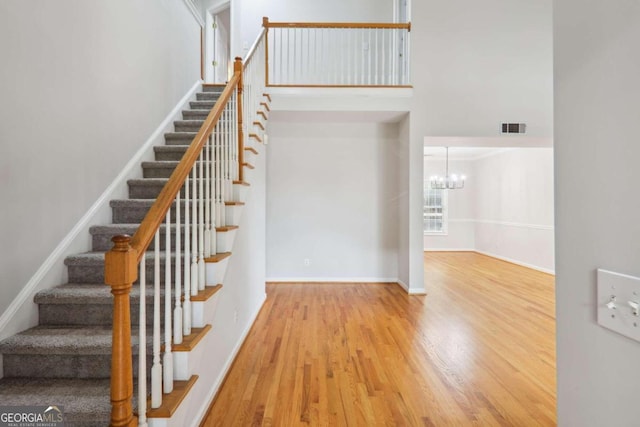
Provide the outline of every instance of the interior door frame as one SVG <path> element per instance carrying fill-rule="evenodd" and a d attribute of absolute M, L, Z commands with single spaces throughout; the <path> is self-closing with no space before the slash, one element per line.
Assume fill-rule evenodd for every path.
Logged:
<path fill-rule="evenodd" d="M 215 20 L 215 15 L 228 8 L 232 14 L 231 4 L 230 0 L 222 0 L 207 10 L 205 14 L 205 66 L 204 81 L 208 83 L 214 82 L 214 70 L 212 64 L 214 59 L 213 55 L 214 43 L 214 33 L 213 24 Z M 233 29 L 229 27 L 229 43 L 232 41 L 230 40 Z M 231 25 L 233 27 L 233 19 L 230 19 Z"/>

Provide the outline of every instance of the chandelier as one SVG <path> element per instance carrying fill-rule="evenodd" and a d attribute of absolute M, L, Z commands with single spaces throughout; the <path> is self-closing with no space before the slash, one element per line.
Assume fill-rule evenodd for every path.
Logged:
<path fill-rule="evenodd" d="M 451 190 L 464 188 L 465 181 L 466 177 L 463 175 L 457 176 L 459 175 L 453 174 L 449 175 L 448 152 L 448 147 L 446 147 L 446 174 L 444 177 L 438 176 L 430 176 L 430 185 L 432 189 L 449 189 Z"/>

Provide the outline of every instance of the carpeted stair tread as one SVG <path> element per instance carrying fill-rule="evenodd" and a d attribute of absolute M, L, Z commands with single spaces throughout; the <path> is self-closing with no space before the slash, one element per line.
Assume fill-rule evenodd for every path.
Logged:
<path fill-rule="evenodd" d="M 117 224 L 112 224 L 96 226 L 92 226 L 89 231 L 92 237 L 92 250 L 98 252 L 111 250 L 113 246 L 112 238 L 118 235 L 126 235 L 133 236 L 141 225 L 137 223 L 125 224 L 127 223 L 119 223 Z M 160 233 L 160 248 L 163 252 L 166 245 L 165 237 L 166 229 L 166 225 L 162 224 L 159 229 Z M 171 247 L 174 251 L 177 243 L 175 238 L 176 230 L 176 225 L 171 223 Z M 185 239 L 184 238 L 185 227 L 183 220 L 180 227 L 182 239 L 180 247 L 184 250 Z M 153 239 L 146 251 L 155 250 L 155 239 Z M 224 232 L 229 231 L 221 225 L 215 228 L 217 232 Z"/>
<path fill-rule="evenodd" d="M 114 199 L 110 201 L 110 206 L 113 207 L 151 207 L 156 201 L 152 199 L 137 199 L 133 198 L 131 199 Z M 234 185 L 239 185 L 248 186 L 251 184 L 240 182 L 234 182 Z M 232 204 L 237 202 L 230 201 L 226 201 L 225 204 Z M 180 204 L 184 204 L 184 199 L 182 199 Z M 175 200 L 172 205 L 172 207 L 175 207 Z M 164 179 L 166 181 L 168 180 Z"/>
<path fill-rule="evenodd" d="M 190 145 L 187 144 L 183 145 L 168 145 L 154 146 L 154 150 L 156 153 L 165 152 L 180 152 L 184 153 L 188 148 L 189 146 Z"/>
<path fill-rule="evenodd" d="M 201 100 L 212 100 L 216 101 L 220 98 L 221 92 L 199 92 L 197 93 L 196 94 L 196 99 L 200 101 Z"/>
<path fill-rule="evenodd" d="M 156 160 L 154 161 L 146 161 L 141 163 L 143 168 L 154 168 L 177 167 L 177 165 L 181 162 L 177 161 Z"/>
<path fill-rule="evenodd" d="M 57 405 L 63 407 L 65 416 L 65 425 L 72 426 L 104 426 L 109 424 L 111 407 L 110 400 L 110 379 L 57 379 L 45 378 L 41 379 L 3 378 L 0 382 L 0 401 L 4 405 L 18 406 L 37 405 Z"/>
<path fill-rule="evenodd" d="M 183 145 L 171 145 L 155 146 L 154 151 L 155 159 L 158 161 L 180 161 L 190 146 L 185 144 Z"/>
<path fill-rule="evenodd" d="M 197 134 L 197 132 L 170 132 L 164 134 L 165 140 L 165 145 L 190 145 L 193 140 Z"/>
<path fill-rule="evenodd" d="M 226 86 L 226 85 L 222 84 L 204 83 L 202 87 L 202 91 L 205 92 L 210 92 L 219 93 L 221 94 Z"/>
<path fill-rule="evenodd" d="M 89 283 L 85 284 L 66 284 L 38 292 L 34 297 L 35 304 L 55 304 L 110 305 L 114 304 L 110 286 L 103 284 L 96 284 Z M 134 284 L 130 293 L 130 299 L 132 304 L 139 304 L 140 290 L 138 285 Z M 152 297 L 154 289 L 152 285 L 146 285 L 146 301 L 148 305 L 153 303 Z M 161 288 L 161 295 L 164 295 L 164 288 Z"/>
<path fill-rule="evenodd" d="M 192 131 L 198 132 L 205 120 L 197 120 L 178 120 L 174 121 L 175 132 L 194 132 Z"/>
<path fill-rule="evenodd" d="M 182 111 L 182 115 L 184 120 L 195 120 L 193 119 L 203 120 L 207 118 L 211 110 L 209 109 L 193 109 L 189 110 L 184 110 Z"/>
<path fill-rule="evenodd" d="M 90 232 L 92 235 L 99 234 L 126 234 L 132 236 L 136 232 L 140 225 L 141 224 L 108 224 L 106 225 L 94 226 L 90 227 Z M 165 233 L 166 228 L 166 224 L 161 224 L 159 229 L 161 235 Z M 170 227 L 172 231 L 172 234 L 175 233 L 176 228 L 176 224 L 171 224 Z M 215 227 L 219 230 L 217 231 L 224 232 L 226 226 Z M 185 225 L 181 223 L 180 228 L 184 231 Z M 101 251 L 93 251 L 96 252 L 103 252 Z"/>
<path fill-rule="evenodd" d="M 69 256 L 64 261 L 65 265 L 70 266 L 89 266 L 104 265 L 104 260 L 106 252 L 98 251 L 94 252 L 87 252 Z M 153 251 L 144 252 L 147 263 L 147 269 L 152 264 L 155 256 Z M 230 231 L 238 228 L 238 226 L 223 226 L 225 227 L 219 227 L 225 231 Z M 162 261 L 163 266 L 164 264 L 165 255 L 164 251 L 160 251 L 160 258 Z M 175 253 L 173 251 L 170 256 L 175 263 Z M 182 259 L 185 254 L 181 254 Z"/>
<path fill-rule="evenodd" d="M 100 326 L 37 326 L 5 339 L 0 344 L 0 354 L 29 354 L 50 355 L 54 354 L 85 355 L 107 355 L 111 353 L 112 327 Z M 138 340 L 137 329 L 133 329 L 132 334 L 132 353 L 137 355 L 138 347 Z M 151 337 L 147 337 L 148 345 L 152 342 Z"/>
<path fill-rule="evenodd" d="M 115 224 L 138 224 L 142 222 L 145 216 L 151 207 L 155 202 L 155 198 L 148 197 L 146 198 L 114 199 L 110 201 L 110 206 L 112 209 L 112 222 Z M 173 218 L 175 215 L 176 205 L 173 201 L 171 208 L 171 214 Z M 183 197 L 180 204 L 181 206 L 181 214 L 184 215 L 185 205 Z M 233 185 L 242 185 L 237 183 Z M 232 201 L 228 201 L 224 203 L 231 202 Z M 149 187 L 152 189 L 155 187 Z M 184 196 L 184 191 L 182 193 Z"/>
<path fill-rule="evenodd" d="M 147 186 L 163 186 L 167 183 L 169 179 L 167 178 L 140 178 L 138 179 L 131 179 L 126 182 L 130 185 Z"/>
<path fill-rule="evenodd" d="M 192 101 L 189 103 L 191 109 L 212 109 L 216 102 L 217 101 L 211 100 L 195 100 L 197 101 Z"/>

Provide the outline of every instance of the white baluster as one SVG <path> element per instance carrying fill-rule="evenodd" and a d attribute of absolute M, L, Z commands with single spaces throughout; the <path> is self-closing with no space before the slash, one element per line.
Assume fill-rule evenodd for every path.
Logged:
<path fill-rule="evenodd" d="M 228 197 L 222 201 L 232 200 L 230 196 L 232 192 L 232 168 L 233 162 L 232 157 L 233 137 L 233 132 L 232 113 L 233 107 L 229 105 L 227 109 L 228 131 L 227 151 L 226 176 L 226 186 L 225 193 Z M 229 225 L 226 220 L 225 218 L 225 225 Z"/>
<path fill-rule="evenodd" d="M 180 209 L 181 193 L 179 190 L 176 197 L 176 230 L 175 234 L 176 238 L 175 248 L 175 293 L 174 326 L 173 340 L 175 344 L 181 344 L 183 340 L 183 326 L 182 322 L 183 318 L 182 299 L 182 290 L 181 286 L 182 282 L 181 259 L 181 214 Z"/>
<path fill-rule="evenodd" d="M 191 198 L 192 203 L 191 207 L 192 215 L 191 228 L 192 232 L 191 239 L 191 255 L 192 259 L 190 277 L 191 275 L 191 296 L 197 296 L 199 287 L 198 284 L 198 256 L 197 258 L 198 250 L 197 241 L 198 237 L 197 216 L 197 207 L 196 172 L 195 164 L 192 170 L 192 200 Z"/>
<path fill-rule="evenodd" d="M 191 286 L 190 263 L 190 227 L 189 206 L 190 202 L 189 189 L 189 177 L 187 176 L 185 183 L 185 195 L 184 200 L 185 210 L 184 214 L 185 220 L 185 230 L 184 234 L 185 238 L 184 249 L 184 298 L 185 298 L 183 306 L 183 335 L 191 335 L 192 318 L 191 301 Z M 179 205 L 177 209 L 181 209 Z"/>
<path fill-rule="evenodd" d="M 213 130 L 213 134 L 209 141 L 209 175 L 211 178 L 209 181 L 209 190 L 211 194 L 210 201 L 210 205 L 209 209 L 211 213 L 211 239 L 209 242 L 209 253 L 213 255 L 217 252 L 217 240 L 216 225 L 218 220 L 216 213 L 216 180 L 215 167 L 216 163 L 215 152 L 215 142 L 221 126 L 218 123 Z"/>
<path fill-rule="evenodd" d="M 228 137 L 228 127 L 225 121 L 222 126 L 222 135 L 220 147 L 220 155 L 219 159 L 220 163 L 220 182 L 219 186 L 220 190 L 219 199 L 219 205 L 220 219 L 219 226 L 223 226 L 226 224 L 225 217 L 225 207 L 224 203 L 225 199 L 225 149 L 226 141 Z M 227 117 L 226 116 L 226 108 L 223 112 L 223 116 Z"/>
<path fill-rule="evenodd" d="M 217 178 L 216 176 L 217 198 L 217 226 L 224 226 L 224 206 L 222 202 L 223 198 L 223 191 L 222 170 L 223 164 L 222 151 L 222 147 L 224 139 L 225 127 L 226 126 L 222 125 L 220 134 L 218 136 L 218 142 L 216 150 L 216 170 Z"/>
<path fill-rule="evenodd" d="M 171 281 L 171 236 L 170 209 L 167 213 L 165 221 L 166 230 L 165 235 L 165 313 L 165 348 L 163 360 L 163 389 L 165 394 L 173 392 L 173 358 L 171 345 L 172 337 L 172 320 Z"/>
<path fill-rule="evenodd" d="M 202 152 L 198 161 L 199 165 L 199 171 L 198 173 L 199 177 L 198 184 L 199 182 L 198 198 L 199 196 L 198 205 L 198 248 L 199 252 L 198 267 L 198 290 L 204 290 L 205 286 L 205 273 L 204 250 L 204 207 L 205 203 L 204 196 L 203 162 L 203 154 Z"/>
<path fill-rule="evenodd" d="M 205 210 L 204 219 L 205 224 L 204 237 L 204 257 L 211 257 L 211 226 L 210 203 L 210 172 L 209 164 L 211 160 L 209 157 L 209 152 L 208 148 L 211 139 L 210 135 L 203 149 L 203 154 L 205 166 L 204 200 L 204 206 Z"/>
<path fill-rule="evenodd" d="M 382 64 L 381 68 L 382 72 L 381 80 L 381 84 L 385 85 L 386 83 L 387 70 L 386 69 L 386 61 L 387 49 L 388 51 L 385 41 L 385 35 L 386 31 L 384 30 L 380 30 L 381 34 L 381 40 L 382 38 L 381 46 Z"/>
<path fill-rule="evenodd" d="M 162 402 L 162 368 L 160 354 L 161 347 L 160 326 L 160 262 L 160 246 L 159 231 L 157 229 L 154 240 L 154 312 L 153 327 L 153 363 L 151 373 L 152 402 L 150 407 L 155 408 L 161 407 Z"/>
<path fill-rule="evenodd" d="M 146 416 L 147 408 L 147 375 L 146 320 L 146 260 L 144 254 L 141 259 L 139 269 L 140 273 L 139 288 L 140 293 L 139 310 L 139 333 L 138 376 L 138 427 L 147 427 L 147 420 Z"/>
<path fill-rule="evenodd" d="M 410 58 L 409 54 L 410 50 L 410 32 L 407 30 L 402 30 L 405 32 L 406 36 L 406 44 L 405 42 L 406 48 L 405 56 L 406 60 L 405 62 L 406 66 L 406 80 L 405 84 L 410 84 L 411 75 Z"/>

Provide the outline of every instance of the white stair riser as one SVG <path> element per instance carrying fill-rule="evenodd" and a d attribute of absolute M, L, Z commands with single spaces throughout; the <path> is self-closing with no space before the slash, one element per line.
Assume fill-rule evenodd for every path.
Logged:
<path fill-rule="evenodd" d="M 208 300 L 203 302 L 199 301 L 192 304 L 192 327 L 203 327 L 208 324 L 213 324 L 214 319 L 216 310 L 222 289 L 215 294 Z"/>
<path fill-rule="evenodd" d="M 235 236 L 237 230 L 232 230 L 225 232 L 217 232 L 217 253 L 227 252 L 231 252 Z"/>
<path fill-rule="evenodd" d="M 248 186 L 236 184 L 233 187 L 233 200 L 231 201 L 240 202 L 244 202 L 247 198 L 250 187 Z M 249 182 L 246 178 L 246 176 L 244 181 Z"/>
<path fill-rule="evenodd" d="M 226 225 L 239 225 L 242 211 L 242 206 L 233 205 L 231 206 L 226 206 L 225 218 L 226 220 Z"/>
<path fill-rule="evenodd" d="M 229 258 L 225 258 L 225 259 L 216 263 L 208 263 L 205 265 L 206 277 L 206 283 L 208 286 L 212 286 L 216 284 L 224 284 L 224 277 L 228 263 Z"/>

